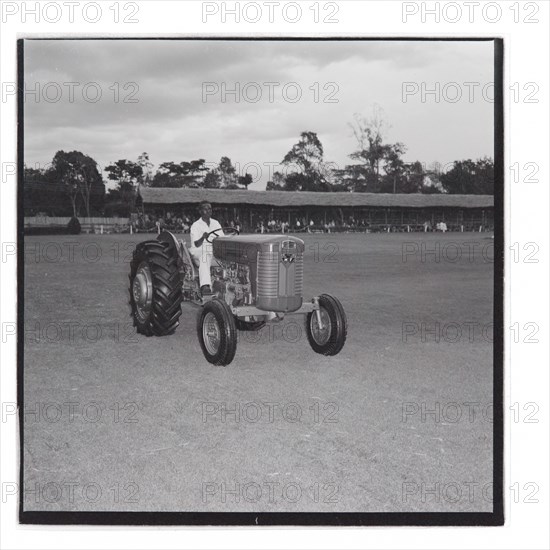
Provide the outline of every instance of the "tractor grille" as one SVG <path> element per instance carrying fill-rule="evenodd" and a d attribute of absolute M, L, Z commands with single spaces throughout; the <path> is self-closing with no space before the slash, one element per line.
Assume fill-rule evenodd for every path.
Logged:
<path fill-rule="evenodd" d="M 290 312 L 298 310 L 302 304 L 303 270 L 303 246 L 298 247 L 295 240 L 286 240 L 273 243 L 258 253 L 257 258 L 256 287 L 256 306 L 260 309 L 267 311 Z"/>
<path fill-rule="evenodd" d="M 283 261 L 278 253 L 267 252 L 258 253 L 257 288 L 257 297 L 273 298 L 289 296 L 301 296 L 303 288 L 303 253 L 299 252 L 295 252 L 291 261 Z"/>
<path fill-rule="evenodd" d="M 295 289 L 295 296 L 303 296 L 303 277 L 304 273 L 303 262 L 303 253 L 299 252 L 296 257 Z"/>
<path fill-rule="evenodd" d="M 258 297 L 271 298 L 278 298 L 279 276 L 279 261 L 278 254 L 270 252 L 261 252 L 258 254 L 257 289 L 257 293 Z"/>

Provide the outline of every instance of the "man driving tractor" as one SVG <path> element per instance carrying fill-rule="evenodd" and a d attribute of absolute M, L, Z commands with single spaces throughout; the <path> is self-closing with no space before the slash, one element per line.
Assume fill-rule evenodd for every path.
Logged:
<path fill-rule="evenodd" d="M 211 287 L 211 275 L 210 270 L 213 254 L 212 244 L 206 239 L 211 232 L 217 230 L 215 234 L 211 235 L 209 240 L 211 241 L 216 237 L 224 235 L 223 231 L 219 222 L 211 217 L 212 209 L 211 204 L 207 201 L 202 201 L 199 205 L 200 218 L 191 225 L 190 232 L 191 244 L 189 251 L 194 260 L 198 261 L 199 269 L 199 274 L 200 288 L 202 295 L 212 294 Z"/>
<path fill-rule="evenodd" d="M 303 300 L 303 271 L 305 242 L 291 235 L 240 235 L 236 227 L 227 226 L 224 232 L 218 221 L 211 219 L 211 205 L 205 200 L 199 206 L 201 218 L 192 224 L 190 248 L 169 231 L 162 231 L 155 240 L 148 240 L 138 243 L 132 255 L 129 290 L 133 321 L 138 333 L 148 336 L 164 336 L 173 334 L 177 327 L 184 302 L 199 307 L 196 329 L 201 348 L 207 361 L 215 365 L 229 365 L 233 360 L 237 349 L 238 331 L 257 331 L 269 323 L 282 321 L 286 315 L 304 315 L 307 339 L 314 352 L 327 356 L 336 355 L 343 349 L 347 333 L 347 321 L 343 307 L 338 299 L 326 293 Z M 215 256 L 216 264 L 210 274 L 210 267 Z M 222 240 L 212 241 L 223 232 Z"/>

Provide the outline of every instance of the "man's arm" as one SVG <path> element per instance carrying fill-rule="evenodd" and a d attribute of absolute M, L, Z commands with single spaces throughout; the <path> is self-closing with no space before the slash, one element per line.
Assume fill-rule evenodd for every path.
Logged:
<path fill-rule="evenodd" d="M 204 237 L 202 237 L 194 242 L 195 247 L 199 248 L 202 244 L 205 238 L 206 234 L 205 232 L 203 236 Z"/>
<path fill-rule="evenodd" d="M 197 240 L 193 241 L 195 246 L 197 248 L 201 246 L 208 235 L 207 231 L 206 233 L 205 231 L 202 236 Z"/>
<path fill-rule="evenodd" d="M 212 240 L 220 236 L 224 236 L 224 232 L 223 232 L 221 224 L 216 220 L 211 219 L 211 226 L 213 231 L 216 230 L 218 231 L 212 236 Z"/>
<path fill-rule="evenodd" d="M 200 232 L 200 228 L 196 227 L 193 223 L 193 225 L 190 232 L 191 234 L 191 242 L 196 248 L 201 247 L 205 238 L 208 235 L 205 231 L 201 236 Z"/>

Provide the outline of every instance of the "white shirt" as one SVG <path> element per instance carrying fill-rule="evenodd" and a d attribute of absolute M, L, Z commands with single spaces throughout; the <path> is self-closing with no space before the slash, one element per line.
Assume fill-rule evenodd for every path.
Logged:
<path fill-rule="evenodd" d="M 197 251 L 203 251 L 208 254 L 212 254 L 212 244 L 204 241 L 200 247 L 195 247 L 195 242 L 201 239 L 204 233 L 208 233 L 216 229 L 221 229 L 221 226 L 218 221 L 212 218 L 210 220 L 210 225 L 206 224 L 201 217 L 193 223 L 190 229 L 190 234 L 191 242 L 190 251 L 196 250 Z M 224 235 L 223 231 L 219 231 L 217 234 L 210 237 L 211 241 L 218 236 Z"/>

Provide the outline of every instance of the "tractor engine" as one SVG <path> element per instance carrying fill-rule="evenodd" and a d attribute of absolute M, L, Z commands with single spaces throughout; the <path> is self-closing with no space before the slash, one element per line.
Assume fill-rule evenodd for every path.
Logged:
<path fill-rule="evenodd" d="M 250 271 L 247 265 L 234 262 L 226 262 L 218 260 L 219 266 L 212 266 L 211 270 L 212 278 L 212 290 L 216 294 L 230 306 L 236 306 L 249 305 L 253 304 L 253 300 L 250 279 Z"/>
<path fill-rule="evenodd" d="M 304 242 L 299 238 L 283 235 L 242 235 L 240 236 L 225 236 L 215 239 L 213 243 L 214 257 L 222 266 L 213 270 L 216 281 L 213 285 L 213 292 L 221 292 L 226 302 L 231 305 L 250 305 L 264 311 L 281 312 L 293 312 L 302 307 Z"/>

